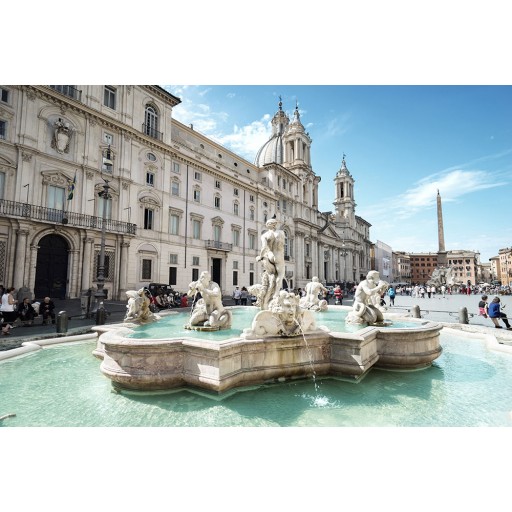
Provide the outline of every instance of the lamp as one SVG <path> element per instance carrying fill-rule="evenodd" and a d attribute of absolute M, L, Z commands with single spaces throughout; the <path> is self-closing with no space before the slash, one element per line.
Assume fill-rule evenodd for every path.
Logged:
<path fill-rule="evenodd" d="M 106 316 L 106 311 L 104 307 L 104 299 L 105 263 L 105 252 L 106 230 L 107 207 L 107 203 L 111 196 L 109 192 L 109 181 L 102 178 L 104 182 L 103 188 L 104 189 L 97 194 L 103 199 L 102 220 L 101 241 L 98 266 L 97 271 L 97 289 L 94 296 L 95 298 L 95 305 L 93 311 L 95 315 L 97 325 L 101 325 L 105 324 Z"/>

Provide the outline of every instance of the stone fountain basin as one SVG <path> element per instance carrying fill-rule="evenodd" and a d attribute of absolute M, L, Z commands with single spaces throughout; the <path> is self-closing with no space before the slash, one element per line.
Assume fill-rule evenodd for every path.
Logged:
<path fill-rule="evenodd" d="M 169 390 L 188 387 L 219 393 L 246 386 L 319 376 L 331 376 L 358 381 L 372 368 L 399 370 L 414 370 L 427 367 L 442 353 L 439 338 L 442 324 L 406 317 L 407 323 L 417 323 L 417 328 L 401 328 L 369 326 L 354 333 L 333 332 L 321 327 L 302 336 L 290 337 L 270 337 L 247 339 L 240 337 L 218 341 L 209 341 L 196 338 L 156 339 L 152 340 L 130 338 L 126 336 L 133 332 L 133 326 L 123 324 L 95 327 L 100 334 L 94 355 L 103 360 L 100 367 L 103 374 L 111 379 L 115 388 L 143 391 Z"/>

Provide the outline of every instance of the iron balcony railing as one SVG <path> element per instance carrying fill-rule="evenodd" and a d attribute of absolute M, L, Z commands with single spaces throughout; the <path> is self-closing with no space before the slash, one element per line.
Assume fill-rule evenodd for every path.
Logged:
<path fill-rule="evenodd" d="M 13 217 L 26 218 L 32 220 L 56 224 L 56 223 L 79 227 L 97 229 L 102 229 L 102 218 L 79 213 L 71 212 L 23 203 L 0 199 L 0 215 Z M 106 219 L 105 229 L 110 232 L 114 232 L 135 235 L 137 225 L 110 219 Z"/>
<path fill-rule="evenodd" d="M 228 251 L 232 251 L 232 244 L 222 242 L 213 240 L 206 240 L 205 243 L 205 247 L 208 249 L 215 249 L 228 252 Z"/>
<path fill-rule="evenodd" d="M 82 101 L 81 100 L 82 91 L 77 89 L 74 87 L 70 85 L 50 85 L 49 87 L 64 95 L 69 97 L 78 101 Z"/>
<path fill-rule="evenodd" d="M 144 123 L 143 126 L 143 133 L 147 135 L 160 141 L 164 140 L 163 139 L 163 133 L 158 131 L 153 127 L 149 125 Z"/>

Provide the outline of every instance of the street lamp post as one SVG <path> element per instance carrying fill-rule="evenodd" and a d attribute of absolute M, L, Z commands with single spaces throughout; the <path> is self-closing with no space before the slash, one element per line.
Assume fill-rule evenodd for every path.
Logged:
<path fill-rule="evenodd" d="M 344 261 L 343 278 L 344 276 L 343 283 L 343 288 L 344 296 L 346 295 L 347 285 L 346 280 L 347 276 L 346 271 L 346 261 L 347 251 L 345 246 L 345 242 L 343 240 L 342 245 L 342 249 L 340 253 L 341 256 L 343 256 Z"/>
<path fill-rule="evenodd" d="M 97 274 L 97 289 L 95 293 L 95 304 L 94 309 L 97 326 L 105 324 L 106 318 L 106 311 L 104 307 L 104 292 L 105 270 L 105 252 L 106 230 L 107 207 L 108 200 L 112 197 L 109 193 L 110 186 L 108 180 L 102 179 L 105 183 L 103 186 L 103 190 L 99 192 L 99 196 L 103 198 L 102 220 L 101 241 Z"/>

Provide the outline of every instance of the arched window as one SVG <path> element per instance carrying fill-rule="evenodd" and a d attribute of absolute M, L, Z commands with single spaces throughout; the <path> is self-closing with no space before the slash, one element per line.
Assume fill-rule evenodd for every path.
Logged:
<path fill-rule="evenodd" d="M 147 105 L 145 109 L 145 116 L 144 133 L 154 138 L 161 139 L 160 134 L 158 131 L 158 115 L 157 111 L 155 107 L 151 105 Z"/>

